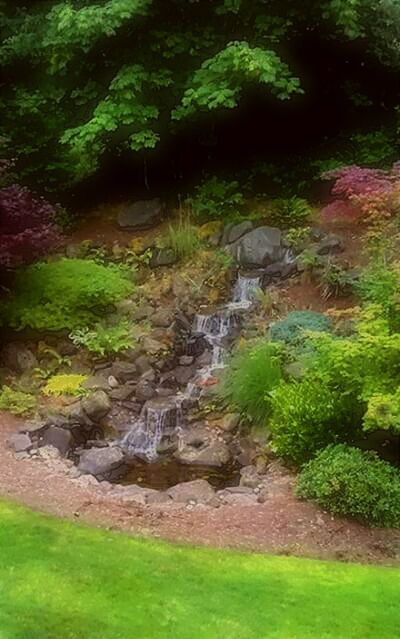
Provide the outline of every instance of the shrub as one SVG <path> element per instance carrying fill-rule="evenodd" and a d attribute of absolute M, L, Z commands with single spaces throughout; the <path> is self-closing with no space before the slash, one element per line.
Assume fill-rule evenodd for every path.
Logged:
<path fill-rule="evenodd" d="M 372 304 L 379 304 L 392 324 L 397 328 L 400 326 L 399 320 L 396 316 L 400 316 L 399 298 L 400 288 L 400 277 L 399 264 L 395 263 L 390 266 L 386 265 L 383 260 L 374 260 L 362 272 L 355 288 L 363 301 Z"/>
<path fill-rule="evenodd" d="M 335 181 L 331 192 L 335 200 L 322 211 L 327 215 L 337 215 L 341 213 L 345 216 L 363 217 L 369 221 L 374 221 L 390 216 L 396 212 L 398 195 L 400 184 L 398 166 L 394 165 L 391 171 L 385 171 L 380 169 L 364 168 L 355 165 L 345 167 L 323 174 L 323 178 Z"/>
<path fill-rule="evenodd" d="M 294 196 L 290 198 L 284 199 L 284 198 L 275 200 L 269 217 L 271 223 L 276 225 L 281 228 L 286 228 L 302 226 L 309 220 L 312 214 L 312 209 L 309 204 L 305 199 Z"/>
<path fill-rule="evenodd" d="M 84 392 L 81 387 L 82 385 L 87 379 L 87 375 L 71 374 L 59 374 L 61 375 L 56 375 L 49 379 L 43 389 L 43 393 L 46 395 L 60 396 L 65 395 L 70 395 L 74 396 L 82 394 Z"/>
<path fill-rule="evenodd" d="M 284 383 L 272 392 L 272 418 L 270 422 L 273 449 L 279 455 L 300 464 L 308 460 L 320 449 L 331 443 L 351 439 L 354 435 L 361 418 L 354 415 L 355 409 L 351 398 L 330 389 L 328 385 L 319 379 L 314 378 L 294 383 Z"/>
<path fill-rule="evenodd" d="M 389 527 L 394 526 L 400 526 L 400 473 L 389 464 L 379 459 L 374 453 L 366 452 L 344 445 L 331 445 L 319 453 L 317 457 L 306 465 L 299 478 L 297 493 L 300 497 L 314 500 L 322 507 L 336 514 L 355 517 L 363 520 L 373 525 Z"/>
<path fill-rule="evenodd" d="M 107 311 L 110 306 L 132 292 L 133 286 L 122 268 L 114 265 L 102 266 L 90 260 L 72 259 L 63 259 L 53 262 L 41 262 L 19 271 L 16 278 L 13 295 L 1 308 L 1 318 L 6 325 L 19 329 L 27 327 L 36 329 L 53 330 L 73 329 L 92 325 Z"/>
<path fill-rule="evenodd" d="M 275 342 L 280 341 L 288 345 L 295 346 L 301 344 L 304 340 L 304 331 L 330 332 L 332 326 L 330 319 L 320 313 L 312 311 L 293 311 L 287 315 L 285 319 L 277 322 L 271 326 L 270 333 L 271 340 Z"/>
<path fill-rule="evenodd" d="M 36 408 L 36 400 L 34 396 L 20 391 L 15 390 L 7 386 L 4 386 L 0 392 L 0 410 L 4 410 L 16 415 L 25 415 L 30 413 Z"/>
<path fill-rule="evenodd" d="M 205 222 L 209 220 L 233 220 L 239 218 L 244 201 L 243 195 L 240 191 L 239 183 L 235 181 L 231 182 L 220 180 L 215 176 L 197 187 L 193 198 L 189 199 L 195 219 L 200 222 Z"/>
<path fill-rule="evenodd" d="M 271 400 L 270 393 L 280 382 L 282 378 L 281 362 L 277 346 L 262 340 L 235 354 L 232 359 L 223 383 L 222 392 L 225 399 L 229 402 L 231 406 L 259 424 L 264 424 L 270 413 Z"/>
<path fill-rule="evenodd" d="M 171 248 L 177 259 L 187 259 L 194 256 L 201 245 L 197 229 L 190 222 L 189 218 L 181 218 L 177 224 L 173 225 L 169 225 L 167 233 L 163 241 L 164 246 Z"/>
<path fill-rule="evenodd" d="M 91 352 L 97 355 L 103 356 L 107 354 L 117 353 L 133 346 L 133 338 L 131 334 L 129 322 L 125 319 L 114 326 L 107 326 L 103 323 L 97 323 L 92 330 L 89 328 L 78 329 L 70 333 L 69 337 L 76 346 L 84 346 Z"/>
<path fill-rule="evenodd" d="M 57 209 L 42 198 L 35 197 L 27 188 L 14 184 L 14 185 L 0 189 L 0 267 L 14 267 L 22 264 L 29 263 L 55 249 L 61 243 L 61 235 L 55 223 Z"/>
<path fill-rule="evenodd" d="M 327 300 L 332 297 L 344 296 L 345 295 L 350 295 L 354 288 L 355 282 L 355 275 L 340 265 L 335 263 L 329 262 L 323 270 L 320 276 L 319 289 L 320 287 L 323 299 Z"/>

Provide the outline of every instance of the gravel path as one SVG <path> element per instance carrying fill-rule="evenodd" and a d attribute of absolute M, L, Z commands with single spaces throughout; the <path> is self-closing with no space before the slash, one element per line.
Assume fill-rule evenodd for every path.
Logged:
<path fill-rule="evenodd" d="M 18 429 L 18 421 L 8 415 L 0 413 L 0 495 L 18 502 L 37 510 L 61 517 L 78 520 L 115 530 L 122 530 L 135 534 L 159 537 L 174 541 L 259 551 L 368 562 L 400 564 L 400 531 L 369 529 L 357 523 L 332 517 L 310 504 L 296 500 L 288 483 L 284 483 L 265 504 L 246 506 L 226 506 L 219 508 L 196 507 L 190 510 L 186 507 L 156 506 L 128 506 L 114 499 L 97 486 L 84 486 L 80 481 L 72 480 L 61 469 L 38 460 L 17 460 L 6 444 L 8 436 Z"/>

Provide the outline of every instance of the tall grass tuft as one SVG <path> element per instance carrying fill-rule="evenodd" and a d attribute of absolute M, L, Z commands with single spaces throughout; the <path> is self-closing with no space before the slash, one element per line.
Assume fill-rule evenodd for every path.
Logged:
<path fill-rule="evenodd" d="M 178 223 L 169 225 L 167 233 L 164 240 L 164 244 L 173 251 L 177 258 L 185 260 L 193 256 L 201 246 L 201 241 L 199 237 L 197 228 L 191 224 L 190 218 L 187 216 L 181 216 Z"/>
<path fill-rule="evenodd" d="M 282 381 L 282 371 L 280 357 L 280 348 L 276 345 L 262 339 L 234 355 L 222 384 L 222 394 L 225 400 L 234 408 L 253 421 L 255 426 L 264 425 L 270 414 L 271 408 L 270 392 Z"/>

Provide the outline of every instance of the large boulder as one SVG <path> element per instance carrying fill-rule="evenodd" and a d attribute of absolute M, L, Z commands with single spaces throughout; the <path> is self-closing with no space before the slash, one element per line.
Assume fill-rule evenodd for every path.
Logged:
<path fill-rule="evenodd" d="M 15 342 L 6 345 L 2 350 L 0 356 L 0 361 L 8 368 L 18 373 L 24 373 L 38 367 L 38 361 L 37 359 L 30 349 L 21 343 Z"/>
<path fill-rule="evenodd" d="M 160 220 L 163 213 L 164 207 L 159 199 L 153 199 L 151 200 L 144 200 L 133 203 L 120 210 L 118 217 L 118 223 L 120 227 L 125 230 L 139 230 L 149 228 L 157 224 Z"/>
<path fill-rule="evenodd" d="M 70 430 L 56 426 L 50 426 L 46 431 L 43 436 L 42 443 L 45 446 L 51 446 L 55 448 L 59 451 L 61 455 L 65 456 L 70 450 L 73 445 L 74 441 L 73 435 Z"/>
<path fill-rule="evenodd" d="M 182 464 L 221 468 L 231 460 L 231 454 L 228 447 L 224 442 L 217 439 L 204 427 L 194 427 L 184 432 L 181 438 L 179 447 L 174 456 Z"/>
<path fill-rule="evenodd" d="M 99 480 L 115 479 L 122 476 L 126 470 L 125 461 L 125 456 L 122 450 L 117 447 L 99 448 L 95 447 L 85 451 L 81 455 L 78 470 L 83 474 L 91 474 Z"/>
<path fill-rule="evenodd" d="M 29 451 L 32 447 L 32 442 L 28 434 L 18 433 L 11 435 L 7 441 L 8 446 L 16 453 L 20 453 Z"/>
<path fill-rule="evenodd" d="M 187 503 L 191 502 L 207 504 L 213 500 L 215 496 L 215 492 L 209 482 L 203 479 L 202 479 L 181 483 L 174 486 L 166 491 L 168 496 L 172 498 L 174 502 L 183 503 Z"/>
<path fill-rule="evenodd" d="M 83 399 L 81 404 L 83 410 L 88 417 L 95 422 L 103 418 L 107 415 L 111 408 L 111 402 L 107 394 L 103 390 L 98 390 L 87 397 Z"/>
<path fill-rule="evenodd" d="M 228 247 L 228 251 L 236 260 L 240 266 L 251 268 L 262 268 L 279 261 L 283 256 L 284 250 L 281 245 L 282 235 L 281 231 L 277 228 L 264 226 L 253 230 L 246 234 Z"/>
<path fill-rule="evenodd" d="M 243 236 L 253 230 L 253 223 L 247 220 L 237 224 L 229 223 L 224 229 L 221 241 L 221 245 L 224 246 L 233 243 L 237 241 Z"/>

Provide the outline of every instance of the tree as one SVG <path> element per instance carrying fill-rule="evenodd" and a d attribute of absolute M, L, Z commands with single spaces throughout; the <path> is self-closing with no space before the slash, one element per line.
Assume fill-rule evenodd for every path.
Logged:
<path fill-rule="evenodd" d="M 400 15 L 395 0 L 312 0 L 300 3 L 296 0 L 101 0 L 95 3 L 85 0 L 36 0 L 28 10 L 20 7 L 25 3 L 5 0 L 0 56 L 4 80 L 0 105 L 1 136 L 6 150 L 12 150 L 25 174 L 45 172 L 47 181 L 77 181 L 97 171 L 105 153 L 127 151 L 139 153 L 156 148 L 165 137 L 202 115 L 236 107 L 247 90 L 255 86 L 263 87 L 278 100 L 288 100 L 303 91 L 298 73 L 290 69 L 290 43 L 301 35 L 320 32 L 324 38 L 358 39 L 366 43 L 382 61 L 387 62 L 400 26 Z M 387 43 L 388 28 L 394 39 Z"/>

